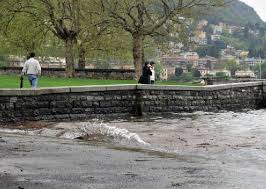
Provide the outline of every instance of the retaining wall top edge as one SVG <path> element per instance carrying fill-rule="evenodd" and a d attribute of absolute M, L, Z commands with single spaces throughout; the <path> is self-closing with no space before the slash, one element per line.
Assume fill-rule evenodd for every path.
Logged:
<path fill-rule="evenodd" d="M 227 89 L 243 87 L 262 86 L 266 84 L 266 81 L 259 81 L 257 82 L 248 82 L 244 83 L 226 84 L 221 85 L 203 86 L 191 86 L 157 85 L 145 85 L 139 84 L 141 85 L 131 84 L 109 85 L 105 85 L 83 86 L 61 87 L 40 88 L 36 89 L 0 89 L 0 96 L 27 96 L 47 94 L 66 93 L 74 92 L 72 93 L 90 92 L 115 91 L 119 90 L 123 91 L 134 90 L 172 90 L 201 91 L 207 90 L 207 91 Z"/>
<path fill-rule="evenodd" d="M 248 82 L 242 83 L 224 84 L 219 85 L 201 86 L 189 86 L 171 85 L 137 85 L 137 89 L 142 90 L 189 90 L 193 91 L 208 90 L 206 91 L 216 90 L 229 89 L 234 88 L 245 87 L 258 86 L 262 86 L 263 84 L 263 82 L 259 81 L 255 82 Z M 266 82 L 265 83 L 266 85 Z"/>
<path fill-rule="evenodd" d="M 239 88 L 248 87 L 259 86 L 263 86 L 263 83 L 260 81 L 256 81 L 258 82 L 252 82 L 236 83 L 226 84 L 216 85 L 206 86 L 206 90 L 220 90 L 224 89 Z"/>
<path fill-rule="evenodd" d="M 88 92 L 93 91 L 97 92 L 106 91 L 125 90 L 136 90 L 136 85 L 134 84 L 120 84 L 118 85 L 102 85 L 86 86 L 80 86 L 70 87 L 70 92 L 76 92 L 74 93 L 83 92 Z"/>
<path fill-rule="evenodd" d="M 122 90 L 136 90 L 137 89 L 137 85 L 136 84 L 133 84 L 129 85 L 115 85 L 109 86 L 111 85 L 107 86 L 106 87 L 106 91 Z"/>
<path fill-rule="evenodd" d="M 231 84 L 233 88 L 242 87 L 254 86 L 258 86 L 261 85 L 262 87 L 263 83 L 262 81 L 256 81 L 254 82 L 249 82 L 239 83 L 235 83 Z"/>
<path fill-rule="evenodd" d="M 68 87 L 52 87 L 50 88 L 45 88 L 29 89 L 31 88 L 25 89 L 7 89 L 9 88 L 4 89 L 0 89 L 0 96 L 30 96 L 46 94 L 64 93 L 68 93 L 70 92 L 70 88 Z"/>
<path fill-rule="evenodd" d="M 137 84 L 137 89 L 140 90 L 203 90 L 206 88 L 203 86 L 189 86 L 173 85 L 153 85 L 143 84 L 139 84 L 138 86 Z"/>
<path fill-rule="evenodd" d="M 262 85 L 266 85 L 266 80 L 265 80 L 260 81 L 264 84 Z"/>
<path fill-rule="evenodd" d="M 68 87 L 53 87 L 49 88 L 41 88 L 38 90 L 38 94 L 40 95 L 45 94 L 53 94 L 64 93 L 68 93 L 70 92 L 70 88 Z"/>
<path fill-rule="evenodd" d="M 40 89 L 1 89 L 0 92 L 0 96 L 25 96 L 38 95 Z"/>

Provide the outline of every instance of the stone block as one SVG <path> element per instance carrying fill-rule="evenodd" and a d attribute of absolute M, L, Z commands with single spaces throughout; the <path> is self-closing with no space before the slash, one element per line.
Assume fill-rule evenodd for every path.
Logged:
<path fill-rule="evenodd" d="M 105 96 L 96 96 L 92 99 L 95 101 L 98 101 L 105 100 L 104 97 Z"/>
<path fill-rule="evenodd" d="M 120 107 L 124 106 L 124 103 L 121 101 L 116 100 L 112 100 L 111 103 L 112 106 L 115 107 Z"/>
<path fill-rule="evenodd" d="M 53 115 L 57 115 L 60 114 L 58 115 L 63 114 L 70 114 L 71 113 L 71 109 L 69 108 L 52 108 L 51 111 Z"/>
<path fill-rule="evenodd" d="M 82 107 L 81 102 L 81 101 L 76 100 L 72 102 L 73 106 L 73 108 L 81 108 Z"/>
<path fill-rule="evenodd" d="M 71 103 L 67 101 L 53 101 L 50 103 L 50 107 L 53 108 L 71 108 L 72 107 L 72 103 Z"/>
<path fill-rule="evenodd" d="M 112 102 L 110 101 L 100 101 L 100 107 L 111 107 L 112 106 Z"/>
<path fill-rule="evenodd" d="M 39 108 L 49 108 L 50 107 L 50 103 L 46 101 L 44 102 L 38 102 L 40 101 L 36 102 L 36 107 Z"/>
<path fill-rule="evenodd" d="M 85 112 L 83 108 L 73 108 L 71 111 L 71 113 L 76 114 L 81 114 Z"/>
<path fill-rule="evenodd" d="M 69 120 L 70 119 L 70 115 L 68 114 L 63 114 L 59 115 L 54 115 L 54 118 L 57 120 Z"/>
<path fill-rule="evenodd" d="M 85 108 L 84 111 L 87 115 L 88 114 L 94 113 L 94 108 Z"/>
<path fill-rule="evenodd" d="M 95 98 L 94 96 L 86 96 L 86 100 L 88 101 L 92 101 L 96 99 Z"/>
<path fill-rule="evenodd" d="M 93 107 L 93 105 L 94 103 L 90 101 L 82 101 L 80 102 L 81 106 L 81 107 L 85 108 L 89 107 Z"/>
<path fill-rule="evenodd" d="M 2 104 L 1 102 L 0 107 L 0 111 L 4 111 L 5 109 L 5 104 Z"/>
<path fill-rule="evenodd" d="M 39 109 L 39 114 L 42 115 L 52 115 L 52 110 L 48 108 L 39 108 L 38 111 Z"/>
<path fill-rule="evenodd" d="M 63 95 L 51 95 L 53 101 L 69 101 L 70 99 L 69 95 L 65 95 L 67 94 Z"/>

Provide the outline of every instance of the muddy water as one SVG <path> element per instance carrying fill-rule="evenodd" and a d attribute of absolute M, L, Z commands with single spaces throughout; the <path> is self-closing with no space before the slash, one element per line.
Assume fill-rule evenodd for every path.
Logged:
<path fill-rule="evenodd" d="M 233 150 L 250 149 L 257 150 L 265 150 L 266 146 L 266 110 L 257 110 L 237 113 L 233 112 L 215 113 L 207 113 L 203 112 L 176 114 L 170 114 L 159 116 L 145 116 L 141 118 L 132 117 L 111 119 L 105 119 L 105 118 L 89 120 L 85 122 L 65 122 L 50 124 L 49 127 L 37 128 L 32 127 L 27 130 L 27 126 L 23 126 L 18 129 L 0 129 L 1 132 L 17 133 L 31 135 L 37 135 L 62 138 L 105 142 L 111 144 L 129 147 L 136 147 L 163 152 L 188 153 L 202 155 L 219 153 L 230 149 Z"/>
<path fill-rule="evenodd" d="M 207 113 L 199 112 L 192 114 L 187 114 L 169 115 L 162 117 L 154 117 L 128 121 L 124 120 L 114 121 L 107 123 L 110 125 L 114 125 L 119 128 L 124 128 L 139 135 L 141 139 L 147 143 L 151 144 L 151 146 L 161 151 L 166 151 L 182 153 L 197 153 L 201 154 L 212 153 L 217 153 L 229 149 L 235 149 L 250 148 L 258 150 L 262 150 L 266 148 L 266 110 L 260 110 L 258 111 L 253 111 L 238 113 L 231 112 L 219 113 Z"/>
<path fill-rule="evenodd" d="M 199 184 L 200 188 L 212 188 L 212 179 L 221 188 L 266 188 L 266 110 L 258 110 L 236 113 L 232 112 L 216 113 L 210 113 L 198 112 L 191 114 L 171 114 L 160 116 L 146 116 L 142 118 L 129 117 L 127 118 L 105 119 L 104 118 L 91 120 L 84 122 L 67 122 L 57 123 L 48 128 L 34 129 L 21 129 L 17 130 L 3 129 L 0 131 L 30 135 L 36 135 L 72 139 L 80 139 L 84 141 L 98 141 L 108 145 L 117 150 L 141 152 L 162 157 L 162 162 L 166 158 L 174 158 L 179 157 L 179 161 L 185 161 L 188 167 L 187 174 L 191 176 L 180 175 L 179 179 L 184 180 L 191 179 L 186 188 L 194 188 Z M 180 170 L 186 169 L 181 166 Z M 188 163 L 192 159 L 193 163 Z M 193 182 L 198 183 L 193 186 Z M 222 182 L 220 186 L 218 182 Z"/>

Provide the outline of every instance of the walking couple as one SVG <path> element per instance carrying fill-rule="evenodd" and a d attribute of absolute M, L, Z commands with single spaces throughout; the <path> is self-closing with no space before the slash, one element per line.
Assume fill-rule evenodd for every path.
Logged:
<path fill-rule="evenodd" d="M 153 61 L 149 62 L 147 62 L 149 61 L 145 62 L 145 64 L 143 68 L 142 75 L 139 80 L 139 83 L 144 84 L 155 84 L 155 63 Z"/>

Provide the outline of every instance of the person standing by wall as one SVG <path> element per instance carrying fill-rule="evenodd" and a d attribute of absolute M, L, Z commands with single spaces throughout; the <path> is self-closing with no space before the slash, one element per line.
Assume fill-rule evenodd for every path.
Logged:
<path fill-rule="evenodd" d="M 150 63 L 149 62 L 145 62 L 145 64 L 143 68 L 142 75 L 139 80 L 139 83 L 144 84 L 150 84 L 151 82 L 150 77 L 152 74 L 150 67 L 151 67 Z"/>
<path fill-rule="evenodd" d="M 151 67 L 150 67 L 152 74 L 150 77 L 151 83 L 151 84 L 155 84 L 155 62 L 151 61 L 150 63 Z"/>
<path fill-rule="evenodd" d="M 22 71 L 21 75 L 23 76 L 23 75 L 27 74 L 28 76 L 29 81 L 31 86 L 31 88 L 37 88 L 38 82 L 38 76 L 42 75 L 41 74 L 41 67 L 39 61 L 35 59 L 35 54 L 36 53 L 32 52 L 27 60 L 24 65 Z"/>

